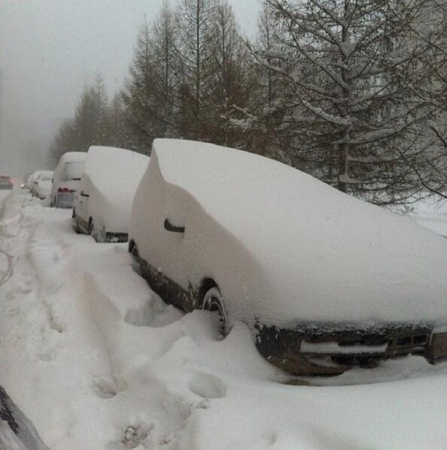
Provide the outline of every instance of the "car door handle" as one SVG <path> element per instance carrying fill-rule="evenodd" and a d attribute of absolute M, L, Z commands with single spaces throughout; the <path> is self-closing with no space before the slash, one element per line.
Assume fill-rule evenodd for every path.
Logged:
<path fill-rule="evenodd" d="M 167 231 L 179 233 L 184 233 L 185 231 L 185 227 L 177 226 L 171 224 L 169 220 L 169 219 L 166 218 L 164 222 L 164 227 Z"/>

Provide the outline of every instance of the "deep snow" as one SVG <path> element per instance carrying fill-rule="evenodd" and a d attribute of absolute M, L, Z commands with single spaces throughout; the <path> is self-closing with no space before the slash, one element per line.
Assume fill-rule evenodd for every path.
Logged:
<path fill-rule="evenodd" d="M 445 449 L 447 438 L 447 364 L 431 366 L 417 356 L 386 362 L 374 370 L 354 369 L 338 377 L 326 379 L 293 378 L 280 372 L 262 359 L 256 351 L 246 326 L 237 323 L 224 341 L 218 340 L 211 313 L 200 311 L 185 315 L 163 303 L 139 276 L 125 244 L 96 244 L 91 237 L 74 234 L 71 225 L 71 211 L 51 209 L 27 193 L 16 191 L 0 194 L 0 383 L 26 415 L 33 421 L 42 438 L 52 450 L 109 450 L 128 449 L 193 450 L 390 449 Z"/>

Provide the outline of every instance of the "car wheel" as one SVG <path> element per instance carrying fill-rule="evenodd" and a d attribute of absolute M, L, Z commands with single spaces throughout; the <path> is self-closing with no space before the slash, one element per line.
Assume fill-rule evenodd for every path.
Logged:
<path fill-rule="evenodd" d="M 95 231 L 93 220 L 92 218 L 89 219 L 88 228 L 88 234 L 93 236 Z"/>
<path fill-rule="evenodd" d="M 220 323 L 220 334 L 224 339 L 229 333 L 229 325 L 228 318 L 224 302 L 220 291 L 217 286 L 215 286 L 209 289 L 208 289 L 204 296 L 201 307 L 202 311 L 203 310 L 214 312 L 218 314 Z"/>
<path fill-rule="evenodd" d="M 80 234 L 82 233 L 82 231 L 79 226 L 77 220 L 75 211 L 73 208 L 72 217 L 72 225 L 75 232 L 75 233 Z"/>
<path fill-rule="evenodd" d="M 129 249 L 129 251 L 133 257 L 135 257 L 138 261 L 139 257 L 139 254 L 137 245 L 134 243 L 132 243 Z"/>

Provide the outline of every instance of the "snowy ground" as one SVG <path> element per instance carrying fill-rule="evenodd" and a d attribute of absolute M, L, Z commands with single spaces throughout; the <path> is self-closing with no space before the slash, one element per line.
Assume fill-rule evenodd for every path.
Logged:
<path fill-rule="evenodd" d="M 225 340 L 219 341 L 215 334 L 211 314 L 197 311 L 186 316 L 163 303 L 139 276 L 125 244 L 96 244 L 91 237 L 75 234 L 71 227 L 71 211 L 50 209 L 24 191 L 0 192 L 0 383 L 22 410 L 34 423 L 44 441 L 53 450 L 100 450 L 137 449 L 183 450 L 400 449 L 446 449 L 447 439 L 447 364 L 431 366 L 421 358 L 413 357 L 388 362 L 373 370 L 354 369 L 340 377 L 327 379 L 294 379 L 276 370 L 259 356 L 244 325 L 236 325 Z M 416 220 L 447 236 L 447 215 L 426 208 Z"/>

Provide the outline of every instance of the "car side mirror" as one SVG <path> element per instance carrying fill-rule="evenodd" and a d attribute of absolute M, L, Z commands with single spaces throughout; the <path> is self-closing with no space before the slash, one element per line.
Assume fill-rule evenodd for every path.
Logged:
<path fill-rule="evenodd" d="M 164 222 L 164 226 L 165 230 L 172 232 L 179 233 L 184 233 L 185 231 L 185 227 L 172 225 L 170 221 L 166 218 Z"/>

